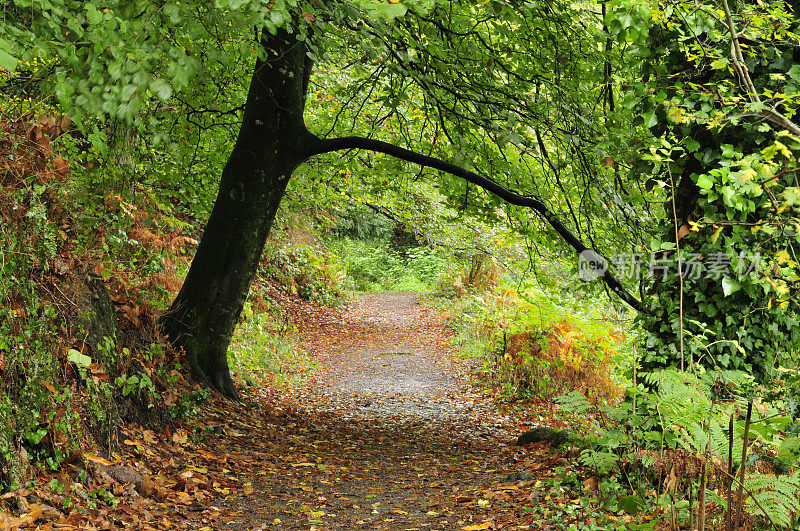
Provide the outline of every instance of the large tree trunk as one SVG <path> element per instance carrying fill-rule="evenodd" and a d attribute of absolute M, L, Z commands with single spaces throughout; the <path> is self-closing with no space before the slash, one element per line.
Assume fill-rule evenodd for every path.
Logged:
<path fill-rule="evenodd" d="M 291 173 L 306 158 L 302 154 L 315 139 L 307 130 L 303 121 L 303 110 L 310 66 L 305 45 L 287 33 L 279 31 L 275 37 L 265 32 L 261 42 L 268 57 L 256 62 L 238 138 L 223 172 L 217 199 L 185 281 L 178 295 L 162 321 L 163 328 L 172 344 L 185 350 L 195 377 L 231 398 L 239 398 L 230 376 L 226 352 L 246 298 L 272 223 Z"/>

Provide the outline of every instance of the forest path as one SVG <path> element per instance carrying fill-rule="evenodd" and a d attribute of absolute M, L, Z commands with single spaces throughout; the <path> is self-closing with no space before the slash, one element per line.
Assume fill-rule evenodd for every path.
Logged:
<path fill-rule="evenodd" d="M 350 308 L 340 322 L 329 323 L 318 329 L 302 334 L 302 344 L 320 363 L 320 370 L 313 382 L 299 393 L 300 401 L 313 411 L 335 413 L 343 420 L 359 420 L 396 426 L 426 427 L 441 430 L 446 426 L 450 429 L 467 424 L 477 427 L 481 409 L 475 410 L 477 396 L 469 395 L 470 388 L 451 361 L 452 348 L 448 345 L 451 335 L 438 315 L 421 304 L 417 293 L 363 294 Z M 492 419 L 492 430 L 502 425 L 504 419 Z"/>
<path fill-rule="evenodd" d="M 491 402 L 474 393 L 451 361 L 450 334 L 439 315 L 420 303 L 417 293 L 364 294 L 344 314 L 332 315 L 301 331 L 301 342 L 321 364 L 316 378 L 307 386 L 292 393 L 297 410 L 265 437 L 236 439 L 226 443 L 259 469 L 253 471 L 253 495 L 225 503 L 226 527 L 237 529 L 466 529 L 530 529 L 522 521 L 532 521 L 533 514 L 520 503 L 506 503 L 516 496 L 530 497 L 532 481 L 510 482 L 505 477 L 520 470 L 510 462 L 520 460 L 522 450 L 512 445 L 516 434 L 509 431 L 511 421 L 496 411 Z"/>

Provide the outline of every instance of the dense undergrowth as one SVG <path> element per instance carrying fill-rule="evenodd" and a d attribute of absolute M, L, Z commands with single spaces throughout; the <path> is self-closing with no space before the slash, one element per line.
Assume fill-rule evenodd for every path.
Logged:
<path fill-rule="evenodd" d="M 456 333 L 454 341 L 462 355 L 478 361 L 482 381 L 516 412 L 524 414 L 526 403 L 555 400 L 562 420 L 580 432 L 585 442 L 564 451 L 575 454 L 581 467 L 571 473 L 564 470 L 560 490 L 574 502 L 571 506 L 542 508 L 542 518 L 562 530 L 561 519 L 582 511 L 585 524 L 575 529 L 627 528 L 632 529 L 691 528 L 740 529 L 794 528 L 800 511 L 800 489 L 797 382 L 796 367 L 780 367 L 781 378 L 759 385 L 750 374 L 738 371 L 708 371 L 697 365 L 687 372 L 671 369 L 637 373 L 636 335 L 629 322 L 599 296 L 576 289 L 560 292 L 540 283 L 524 286 L 506 274 L 491 273 L 500 283 L 462 284 L 470 275 L 467 263 L 459 271 L 448 275 L 465 289 L 439 288 L 440 303 L 447 311 Z M 574 286 L 580 281 L 563 274 L 554 274 L 544 282 Z"/>
<path fill-rule="evenodd" d="M 118 193 L 100 193 L 87 154 L 74 149 L 67 118 L 37 117 L 31 113 L 1 122 L 0 229 L 4 243 L 0 269 L 0 356 L 0 483 L 3 489 L 26 483 L 37 467 L 53 470 L 63 461 L 97 446 L 108 449 L 116 444 L 116 424 L 122 420 L 161 425 L 180 413 L 178 358 L 163 345 L 155 325 L 186 261 L 186 246 L 196 242 L 186 234 L 184 222 L 159 206 L 144 190 L 139 190 L 134 204 Z"/>

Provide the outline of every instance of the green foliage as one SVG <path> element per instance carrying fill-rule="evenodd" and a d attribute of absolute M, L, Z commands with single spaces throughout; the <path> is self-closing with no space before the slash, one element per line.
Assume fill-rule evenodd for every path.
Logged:
<path fill-rule="evenodd" d="M 691 375 L 673 370 L 665 370 L 643 375 L 645 381 L 657 388 L 656 401 L 653 405 L 658 416 L 660 424 L 668 430 L 664 433 L 666 444 L 679 446 L 698 453 L 708 450 L 721 456 L 721 460 L 727 459 L 727 435 L 723 433 L 722 425 L 726 425 L 729 416 L 728 407 L 716 407 L 712 399 L 711 388 L 714 382 L 709 383 L 707 379 L 698 379 Z M 730 383 L 733 388 L 739 387 L 733 383 L 747 380 L 748 376 L 742 373 L 724 373 L 723 382 Z"/>
<path fill-rule="evenodd" d="M 745 482 L 745 487 L 754 494 L 747 499 L 746 506 L 747 510 L 750 514 L 766 516 L 774 524 L 781 527 L 788 527 L 795 522 L 796 515 L 800 512 L 800 499 L 797 498 L 800 491 L 800 471 L 793 474 L 779 476 L 754 473 L 749 475 Z"/>
<path fill-rule="evenodd" d="M 378 214 L 372 210 L 363 207 L 359 208 L 354 203 L 347 203 L 342 212 L 338 214 L 336 223 L 333 229 L 333 234 L 340 239 L 348 238 L 352 240 L 367 242 L 379 241 L 389 243 L 397 223 L 393 220 L 386 216 Z"/>
<path fill-rule="evenodd" d="M 340 256 L 345 265 L 345 288 L 355 291 L 416 291 L 427 292 L 432 291 L 434 282 L 440 273 L 446 266 L 446 259 L 434 249 L 421 247 L 408 249 L 404 254 L 386 248 L 386 244 L 365 242 L 356 240 L 345 239 L 332 242 L 332 246 Z"/>
<path fill-rule="evenodd" d="M 260 274 L 276 280 L 287 289 L 305 299 L 328 304 L 335 304 L 341 302 L 343 295 L 341 288 L 344 274 L 342 270 L 343 266 L 338 257 L 324 250 L 318 246 L 304 245 L 294 247 L 277 245 L 267 247 L 265 254 L 262 258 Z"/>
<path fill-rule="evenodd" d="M 556 398 L 556 402 L 564 409 L 579 416 L 583 416 L 589 412 L 595 409 L 595 405 L 590 402 L 586 396 L 578 391 L 572 391 Z"/>
<path fill-rule="evenodd" d="M 4 206 L 9 199 L 19 201 L 18 208 L 30 208 L 19 224 L 11 223 L 6 219 L 0 219 L 0 238 L 3 242 L 3 251 L 0 255 L 0 364 L 0 478 L 0 489 L 14 482 L 21 482 L 27 475 L 29 461 L 45 463 L 54 467 L 69 452 L 74 449 L 75 441 L 68 438 L 65 444 L 59 443 L 59 433 L 73 436 L 77 423 L 76 413 L 68 406 L 57 418 L 53 413 L 57 399 L 65 400 L 70 395 L 69 391 L 60 389 L 49 382 L 55 382 L 59 367 L 55 354 L 57 350 L 57 331 L 60 321 L 57 309 L 51 301 L 41 296 L 41 268 L 45 268 L 53 255 L 51 241 L 46 236 L 51 229 L 45 214 L 46 210 L 39 198 L 45 190 L 22 187 L 13 195 L 13 187 L 7 186 L 0 195 L 0 201 Z M 42 236 L 32 231 L 37 228 L 44 231 Z"/>
<path fill-rule="evenodd" d="M 205 388 L 201 388 L 190 392 L 181 396 L 178 404 L 170 408 L 169 412 L 172 418 L 187 418 L 196 415 L 199 410 L 198 408 L 208 400 L 211 396 L 211 391 Z"/>
<path fill-rule="evenodd" d="M 45 268 L 54 257 L 56 252 L 56 236 L 57 232 L 53 223 L 48 219 L 46 206 L 41 197 L 47 188 L 43 185 L 36 183 L 29 190 L 22 189 L 16 198 L 21 202 L 26 202 L 30 205 L 26 214 L 29 221 L 29 229 L 39 236 L 35 239 L 35 250 L 38 263 Z"/>
<path fill-rule="evenodd" d="M 149 407 L 156 406 L 156 384 L 144 372 L 119 375 L 134 359 L 155 368 L 163 354 L 158 346 L 133 350 L 121 345 L 126 339 L 132 347 L 149 335 L 144 325 L 134 335 L 126 334 L 99 337 L 117 327 L 116 307 L 108 300 L 106 322 L 98 326 L 99 310 L 83 299 L 87 295 L 104 293 L 104 288 L 94 293 L 85 281 L 90 271 L 106 278 L 108 287 L 120 289 L 112 295 L 131 321 L 148 318 L 146 304 L 157 298 L 165 306 L 165 288 L 149 289 L 154 276 L 158 285 L 180 251 L 142 227 L 173 232 L 168 238 L 182 240 L 177 231 L 186 225 L 170 226 L 168 215 L 150 217 L 148 225 L 142 222 L 148 215 L 141 206 L 153 204 L 141 194 L 135 206 L 116 194 L 100 195 L 96 187 L 99 172 L 80 169 L 80 159 L 68 162 L 62 157 L 77 154 L 65 135 L 54 140 L 59 121 L 47 116 L 26 115 L 4 122 L 0 137 L 0 150 L 6 164 L 0 189 L 0 240 L 4 241 L 0 258 L 0 491 L 14 484 L 24 485 L 36 468 L 56 470 L 62 460 L 74 454 L 87 441 L 109 448 L 116 442 L 114 437 L 123 396 L 129 406 L 146 401 Z M 116 377 L 120 388 L 108 382 Z M 5 100 L 0 107 L 6 113 Z"/>
<path fill-rule="evenodd" d="M 234 374 L 240 374 L 246 381 L 254 376 L 254 381 L 265 383 L 269 382 L 281 386 L 295 386 L 305 381 L 316 367 L 315 361 L 297 346 L 296 332 L 290 328 L 278 309 L 266 312 L 257 311 L 248 303 L 243 311 L 241 324 L 237 327 L 228 354 L 228 360 Z"/>
<path fill-rule="evenodd" d="M 581 464 L 592 468 L 598 475 L 606 475 L 616 469 L 619 461 L 619 457 L 616 453 L 609 451 L 584 450 L 581 454 L 580 459 Z"/>
<path fill-rule="evenodd" d="M 639 115 L 652 135 L 648 152 L 634 165 L 632 175 L 665 194 L 665 215 L 647 250 L 670 271 L 662 276 L 660 268 L 644 279 L 650 315 L 640 315 L 645 368 L 697 362 L 711 369 L 738 369 L 752 372 L 761 382 L 769 379 L 778 365 L 800 345 L 797 304 L 790 291 L 800 277 L 793 253 L 798 240 L 797 217 L 792 205 L 796 183 L 796 153 L 800 130 L 791 122 L 793 101 L 795 52 L 798 42 L 795 20 L 781 1 L 767 5 L 735 4 L 729 28 L 727 13 L 716 4 L 679 3 L 646 5 L 621 0 L 608 18 L 610 33 L 628 46 L 626 71 L 640 73 L 641 81 L 630 84 L 622 104 Z M 744 58 L 733 52 L 740 45 L 748 50 Z M 677 274 L 680 262 L 683 278 Z"/>
<path fill-rule="evenodd" d="M 6 12 L 6 31 L 0 47 L 4 50 L 0 58 L 10 71 L 16 69 L 15 59 L 29 60 L 38 57 L 57 57 L 51 76 L 41 88 L 55 94 L 61 107 L 75 117 L 92 116 L 108 116 L 130 123 L 135 121 L 146 123 L 143 112 L 190 86 L 191 81 L 203 80 L 203 64 L 198 57 L 205 44 L 221 37 L 213 28 L 226 27 L 230 33 L 224 35 L 252 54 L 252 46 L 245 36 L 255 26 L 271 30 L 292 23 L 298 30 L 309 23 L 304 17 L 294 21 L 290 10 L 295 7 L 295 2 L 283 2 L 268 8 L 260 3 L 224 2 L 198 5 L 174 3 L 158 4 L 148 0 L 75 3 L 63 0 L 44 3 L 17 1 Z M 213 48 L 211 63 L 230 65 L 237 57 L 228 47 Z"/>
<path fill-rule="evenodd" d="M 704 487 L 699 483 L 701 462 L 706 464 L 706 481 L 720 481 L 726 486 L 726 465 L 731 437 L 734 444 L 733 462 L 736 467 L 753 465 L 753 458 L 743 464 L 739 463 L 744 435 L 744 420 L 736 420 L 733 434 L 728 428 L 731 415 L 737 416 L 752 395 L 753 376 L 735 371 L 693 375 L 670 369 L 641 375 L 649 387 L 641 385 L 631 390 L 629 400 L 616 406 L 595 407 L 582 393 L 572 392 L 557 399 L 561 407 L 579 417 L 590 419 L 599 415 L 603 422 L 593 421 L 594 444 L 581 453 L 580 461 L 602 476 L 616 472 L 624 474 L 631 489 L 630 495 L 638 498 L 644 508 L 656 509 L 660 502 L 647 494 L 649 478 L 659 470 L 661 474 L 673 474 L 677 467 L 682 467 L 684 477 L 666 481 L 666 489 L 673 490 L 672 509 L 685 504 L 690 492 Z M 746 501 L 744 507 L 750 515 L 766 517 L 778 526 L 789 526 L 800 510 L 798 474 L 781 475 L 781 468 L 776 464 L 774 474 L 766 475 L 750 469 L 745 476 Z M 787 457 L 794 443 L 783 434 L 790 419 L 777 416 L 781 413 L 771 409 L 755 414 L 749 427 L 750 450 L 759 452 L 766 459 L 780 447 Z M 723 493 L 714 494 L 709 490 L 707 494 L 709 501 L 719 509 L 726 507 Z M 721 519 L 721 509 L 708 513 Z"/>
<path fill-rule="evenodd" d="M 114 382 L 117 387 L 121 389 L 123 396 L 135 394 L 145 394 L 148 401 L 148 408 L 153 406 L 152 400 L 155 396 L 155 388 L 153 382 L 147 374 L 140 375 L 122 375 L 117 377 Z"/>
<path fill-rule="evenodd" d="M 609 318 L 615 315 L 612 308 L 599 309 L 586 301 L 594 300 L 580 289 L 567 294 L 558 291 L 559 280 L 542 276 L 542 282 L 522 281 L 507 274 L 499 277 L 499 285 L 481 292 L 466 281 L 471 275 L 462 272 L 457 278 L 462 296 L 443 302 L 450 317 L 450 324 L 457 331 L 453 341 L 462 355 L 481 360 L 486 382 L 497 387 L 505 398 L 511 400 L 533 396 L 548 397 L 579 388 L 594 397 L 619 395 L 623 369 L 631 362 L 624 326 L 616 325 Z M 553 286 L 546 288 L 545 281 Z"/>

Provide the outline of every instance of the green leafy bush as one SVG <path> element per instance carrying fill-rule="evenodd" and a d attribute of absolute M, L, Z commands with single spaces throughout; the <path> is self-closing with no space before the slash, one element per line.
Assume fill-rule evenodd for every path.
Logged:
<path fill-rule="evenodd" d="M 433 290 L 433 284 L 447 264 L 446 259 L 436 250 L 425 247 L 412 247 L 401 253 L 392 250 L 384 243 L 344 239 L 332 242 L 331 246 L 344 262 L 346 275 L 345 287 L 353 291 L 413 291 L 428 292 Z"/>
<path fill-rule="evenodd" d="M 262 276 L 273 278 L 288 290 L 306 299 L 329 304 L 337 304 L 343 300 L 342 284 L 344 279 L 343 264 L 337 256 L 316 246 L 307 245 L 295 247 L 284 245 L 268 246 L 262 259 L 260 272 Z"/>
<path fill-rule="evenodd" d="M 312 358 L 304 353 L 297 345 L 296 332 L 283 326 L 280 315 L 268 312 L 261 312 L 254 310 L 252 305 L 247 303 L 243 311 L 242 320 L 235 333 L 227 355 L 233 373 L 242 376 L 246 381 L 254 376 L 256 381 L 275 383 L 282 386 L 299 384 L 309 376 L 316 366 Z"/>

